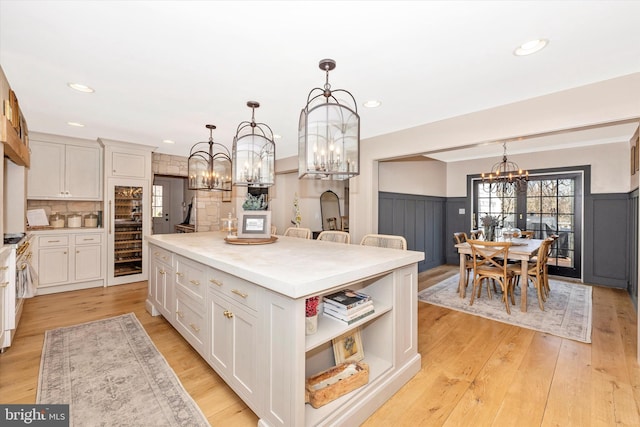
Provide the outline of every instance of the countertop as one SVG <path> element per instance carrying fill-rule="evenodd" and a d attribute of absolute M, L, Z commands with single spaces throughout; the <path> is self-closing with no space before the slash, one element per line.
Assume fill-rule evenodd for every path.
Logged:
<path fill-rule="evenodd" d="M 151 235 L 144 238 L 150 243 L 193 260 L 257 284 L 291 298 L 300 298 L 328 290 L 334 287 L 354 282 L 421 261 L 425 258 L 422 252 L 364 246 L 279 236 L 275 243 L 262 245 L 232 245 L 224 241 L 225 232 L 200 232 L 198 233 Z"/>

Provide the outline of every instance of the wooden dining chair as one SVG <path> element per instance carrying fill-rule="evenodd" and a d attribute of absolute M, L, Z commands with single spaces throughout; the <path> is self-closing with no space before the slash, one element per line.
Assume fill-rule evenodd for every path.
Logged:
<path fill-rule="evenodd" d="M 399 249 L 403 250 L 407 250 L 407 244 L 406 239 L 402 236 L 395 235 L 375 234 L 367 234 L 361 239 L 360 245 L 381 247 Z"/>
<path fill-rule="evenodd" d="M 520 237 L 527 239 L 532 239 L 534 235 L 534 231 L 521 231 L 520 233 Z"/>
<path fill-rule="evenodd" d="M 471 230 L 470 232 L 469 239 L 476 240 L 480 240 L 484 238 L 484 233 L 482 229 L 478 229 L 476 230 Z"/>
<path fill-rule="evenodd" d="M 469 279 L 471 276 L 471 271 L 473 271 L 474 262 L 471 255 L 467 254 L 465 256 L 465 266 L 464 264 L 465 272 L 465 289 L 463 290 L 461 289 L 463 299 L 466 292 L 466 288 L 468 285 Z M 467 236 L 465 232 L 454 232 L 454 240 L 456 244 L 460 244 L 465 242 L 468 240 Z"/>
<path fill-rule="evenodd" d="M 514 274 L 507 261 L 509 250 L 512 244 L 511 242 L 500 242 L 473 240 L 469 238 L 468 242 L 471 248 L 474 265 L 474 275 L 473 288 L 471 294 L 470 305 L 472 305 L 476 296 L 480 297 L 483 281 L 487 281 L 487 292 L 490 299 L 491 297 L 491 290 L 489 284 L 490 280 L 500 285 L 502 292 L 502 297 L 507 313 L 510 314 L 509 297 L 512 305 L 516 305 L 513 293 L 513 280 Z"/>
<path fill-rule="evenodd" d="M 542 243 L 538 251 L 536 262 L 530 262 L 528 267 L 527 274 L 528 281 L 532 283 L 536 290 L 539 306 L 542 311 L 544 311 L 544 303 L 548 295 L 547 291 L 548 287 L 547 266 L 548 256 L 550 252 L 551 246 L 554 240 L 551 238 L 547 238 Z M 514 276 L 517 280 L 521 275 L 521 268 L 513 266 L 512 269 Z M 526 292 L 527 284 L 522 284 L 521 292 Z"/>
<path fill-rule="evenodd" d="M 294 237 L 298 238 L 311 239 L 312 233 L 311 229 L 307 228 L 297 227 L 288 227 L 285 231 L 283 235 L 285 236 Z"/>
<path fill-rule="evenodd" d="M 340 243 L 350 244 L 350 236 L 348 232 L 333 230 L 327 230 L 319 233 L 317 240 L 330 241 Z"/>

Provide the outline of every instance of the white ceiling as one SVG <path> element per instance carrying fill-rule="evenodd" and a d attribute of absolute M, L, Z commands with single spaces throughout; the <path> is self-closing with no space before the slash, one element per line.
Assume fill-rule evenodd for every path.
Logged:
<path fill-rule="evenodd" d="M 0 0 L 0 63 L 18 97 L 30 130 L 93 139 L 100 137 L 157 146 L 159 152 L 187 156 L 193 143 L 208 139 L 207 123 L 215 124 L 214 140 L 230 147 L 239 122 L 252 118 L 246 101 L 260 101 L 255 120 L 268 124 L 282 138 L 276 141 L 277 159 L 297 155 L 297 119 L 311 89 L 324 85 L 324 75 L 317 63 L 325 57 L 336 59 L 338 67 L 329 74 L 333 89 L 348 89 L 359 103 L 362 139 L 640 71 L 640 1 L 499 1 L 495 2 L 413 1 L 255 1 L 134 1 L 34 1 Z M 534 55 L 519 58 L 511 54 L 516 46 L 533 38 L 549 38 L 549 47 Z M 615 142 L 631 136 L 633 126 L 611 127 L 586 140 Z M 92 95 L 69 90 L 67 82 L 80 82 L 96 89 Z M 477 155 L 460 151 L 435 156 L 447 161 Z M 382 107 L 367 110 L 361 104 L 368 99 L 381 99 Z M 67 121 L 83 122 L 85 128 L 68 127 Z M 164 144 L 163 139 L 175 140 L 175 145 Z"/>

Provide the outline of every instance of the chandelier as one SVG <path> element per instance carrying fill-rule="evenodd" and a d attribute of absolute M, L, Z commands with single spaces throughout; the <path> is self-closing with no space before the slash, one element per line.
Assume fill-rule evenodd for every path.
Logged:
<path fill-rule="evenodd" d="M 523 189 L 529 179 L 529 175 L 528 171 L 522 169 L 514 162 L 508 160 L 507 155 L 506 142 L 503 142 L 503 154 L 502 161 L 494 164 L 489 173 L 482 173 L 481 176 L 485 192 L 492 192 L 504 194 L 510 193 L 514 191 Z"/>
<path fill-rule="evenodd" d="M 210 136 L 208 142 L 198 142 L 192 146 L 188 160 L 188 189 L 193 190 L 224 191 L 231 191 L 231 173 L 232 165 L 228 150 L 224 145 L 213 142 L 212 133 L 216 126 L 208 124 L 204 126 L 210 131 Z"/>
<path fill-rule="evenodd" d="M 233 185 L 253 187 L 269 187 L 274 184 L 275 168 L 275 145 L 271 128 L 267 124 L 255 122 L 255 109 L 261 105 L 254 101 L 248 101 L 246 105 L 252 109 L 252 117 L 250 122 L 244 121 L 239 124 L 236 135 L 234 138 L 232 151 Z"/>
<path fill-rule="evenodd" d="M 340 89 L 332 91 L 329 82 L 329 71 L 335 69 L 337 63 L 331 59 L 322 59 L 318 67 L 326 72 L 326 80 L 323 88 L 316 87 L 310 91 L 307 100 L 307 104 L 301 111 L 299 122 L 299 178 L 310 178 L 336 180 L 344 180 L 359 175 L 359 160 L 360 120 L 355 99 L 350 92 Z M 337 96 L 345 95 L 346 100 L 338 100 Z"/>

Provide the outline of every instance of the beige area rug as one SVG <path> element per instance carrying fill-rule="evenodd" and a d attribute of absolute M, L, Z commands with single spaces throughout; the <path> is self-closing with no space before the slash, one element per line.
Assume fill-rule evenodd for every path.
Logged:
<path fill-rule="evenodd" d="M 457 274 L 420 292 L 418 296 L 420 301 L 475 315 L 489 319 L 530 329 L 569 339 L 587 343 L 591 343 L 592 317 L 592 287 L 576 283 L 571 283 L 550 279 L 551 294 L 544 304 L 545 311 L 541 311 L 539 307 L 535 288 L 529 286 L 527 295 L 528 305 L 528 311 L 524 313 L 520 311 L 520 286 L 515 289 L 516 306 L 511 306 L 511 314 L 507 313 L 501 298 L 502 294 L 493 295 L 492 300 L 488 299 L 485 287 L 480 298 L 476 298 L 473 305 L 469 306 L 471 283 L 467 289 L 466 299 L 461 299 L 457 291 L 459 276 Z"/>
<path fill-rule="evenodd" d="M 159 352 L 134 314 L 130 313 L 125 315 L 68 327 L 46 331 L 42 355 L 36 402 L 38 404 L 70 404 L 70 426 L 210 426 L 202 412 L 185 390 L 174 372 Z"/>

